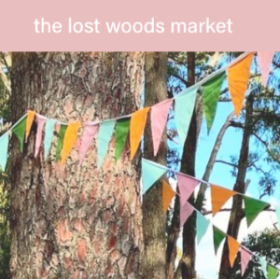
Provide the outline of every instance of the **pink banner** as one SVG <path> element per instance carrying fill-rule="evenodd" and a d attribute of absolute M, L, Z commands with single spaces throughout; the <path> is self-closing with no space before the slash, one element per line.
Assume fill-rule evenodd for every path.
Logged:
<path fill-rule="evenodd" d="M 259 65 L 261 70 L 262 78 L 262 82 L 264 86 L 266 86 L 268 79 L 268 78 L 270 71 L 270 67 L 273 60 L 274 52 L 265 52 L 259 51 L 258 53 L 258 57 Z"/>
<path fill-rule="evenodd" d="M 278 14 L 280 4 L 279 0 L 273 0 L 266 2 L 251 0 L 230 2 L 225 5 L 224 0 L 201 1 L 179 0 L 174 3 L 166 0 L 162 1 L 156 0 L 152 1 L 144 0 L 140 2 L 131 2 L 130 0 L 114 1 L 83 0 L 82 2 L 71 0 L 65 1 L 47 0 L 8 0 L 1 3 L 0 27 L 1 42 L 0 47 L 2 51 L 124 51 L 138 50 L 153 51 L 214 51 L 221 50 L 225 51 L 256 50 L 275 50 L 280 49 L 280 41 L 277 35 L 280 20 Z"/>
<path fill-rule="evenodd" d="M 249 262 L 250 262 L 252 255 L 251 253 L 250 253 L 242 247 L 241 250 L 241 276 L 243 276 L 245 272 Z"/>
<path fill-rule="evenodd" d="M 40 116 L 36 115 L 37 126 L 37 130 L 35 146 L 35 156 L 36 158 L 39 152 L 40 147 L 42 140 L 42 134 L 44 126 L 46 122 L 46 119 Z"/>
<path fill-rule="evenodd" d="M 180 208 L 180 226 L 181 228 L 184 224 L 192 214 L 194 210 L 194 208 L 187 202 L 182 206 Z"/>

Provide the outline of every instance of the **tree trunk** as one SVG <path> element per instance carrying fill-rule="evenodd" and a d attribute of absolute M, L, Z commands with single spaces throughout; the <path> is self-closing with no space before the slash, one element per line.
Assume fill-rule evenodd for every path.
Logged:
<path fill-rule="evenodd" d="M 246 116 L 243 135 L 242 143 L 239 157 L 237 178 L 234 186 L 234 190 L 241 193 L 245 193 L 245 181 L 248 164 L 249 154 L 249 142 L 252 131 L 252 124 L 253 102 L 253 98 L 251 94 L 247 99 L 246 104 Z M 233 198 L 233 202 L 232 207 L 227 234 L 237 239 L 240 226 L 240 224 L 244 216 L 244 212 L 242 208 L 242 204 L 243 198 L 239 195 L 235 195 Z M 229 260 L 229 249 L 226 241 L 223 248 L 220 270 L 220 279 L 234 279 L 235 277 L 234 270 L 231 268 Z"/>
<path fill-rule="evenodd" d="M 34 144 L 36 124 L 33 129 L 28 142 L 24 147 L 24 152 L 20 153 L 17 141 L 13 136 L 11 157 L 12 169 L 12 223 L 12 249 L 11 270 L 13 279 L 61 278 L 65 279 L 122 278 L 139 278 L 139 262 L 143 244 L 139 178 L 139 173 L 134 164 L 130 162 L 126 151 L 116 163 L 114 159 L 114 138 L 111 143 L 102 168 L 97 169 L 97 159 L 96 140 L 89 151 L 82 166 L 78 166 L 78 158 L 80 141 L 78 140 L 65 165 L 55 161 L 54 157 L 57 138 L 57 132 L 54 137 L 50 156 L 46 163 L 42 158 L 42 150 L 37 158 L 34 158 Z M 140 94 L 143 81 L 143 53 L 13 53 L 12 86 L 12 111 L 13 121 L 17 120 L 29 109 L 33 109 L 45 116 L 67 122 L 73 120 L 84 122 L 111 118 L 130 113 L 140 107 Z M 83 134 L 81 128 L 79 135 Z"/>
<path fill-rule="evenodd" d="M 166 264 L 165 251 L 166 241 L 165 237 L 166 227 L 166 216 L 162 209 L 162 184 L 159 180 L 148 193 L 143 196 L 143 224 L 144 246 L 144 252 L 143 259 L 141 263 L 143 278 L 160 279 L 164 279 L 166 275 Z M 145 106 L 151 106 L 167 98 L 167 53 L 153 53 L 145 53 Z M 160 147 L 156 157 L 154 157 L 150 122 L 150 118 L 148 118 L 145 132 L 144 143 L 144 157 L 166 166 L 167 146 L 166 132 L 164 133 Z"/>

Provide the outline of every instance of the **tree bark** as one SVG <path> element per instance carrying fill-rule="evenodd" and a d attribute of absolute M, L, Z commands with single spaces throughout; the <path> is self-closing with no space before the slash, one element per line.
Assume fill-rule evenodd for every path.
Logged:
<path fill-rule="evenodd" d="M 249 95 L 246 101 L 246 115 L 244 128 L 241 148 L 239 157 L 237 177 L 236 182 L 234 186 L 234 190 L 241 193 L 245 193 L 245 181 L 248 164 L 249 154 L 249 143 L 250 137 L 252 133 L 252 124 L 253 102 L 253 96 Z M 242 204 L 243 198 L 239 195 L 235 195 L 233 198 L 232 211 L 231 209 L 229 224 L 227 234 L 237 239 L 240 226 L 240 224 L 244 216 L 244 212 L 242 208 Z M 229 249 L 226 241 L 223 248 L 220 270 L 220 279 L 234 279 L 235 277 L 234 270 L 231 268 L 229 260 Z"/>
<path fill-rule="evenodd" d="M 122 278 L 132 279 L 139 278 L 140 254 L 143 248 L 142 219 L 140 200 L 139 171 L 135 165 L 129 161 L 127 149 L 119 161 L 114 161 L 114 138 L 111 142 L 102 168 L 97 169 L 97 160 L 96 139 L 88 153 L 82 166 L 78 167 L 78 158 L 80 141 L 78 140 L 65 165 L 55 162 L 55 148 L 58 134 L 55 134 L 49 159 L 45 162 L 42 158 L 42 150 L 37 158 L 34 158 L 34 144 L 36 125 L 33 125 L 33 131 L 21 155 L 17 141 L 13 136 L 11 157 L 12 173 L 11 189 L 12 207 L 12 249 L 11 270 L 13 279 L 61 278 L 65 279 Z M 114 53 L 13 53 L 12 84 L 12 115 L 14 123 L 30 108 L 50 118 L 56 118 L 66 122 L 74 120 L 84 122 L 112 118 L 136 111 L 140 106 L 140 94 L 143 81 L 143 53 Z M 81 129 L 79 135 L 83 134 Z"/>
<path fill-rule="evenodd" d="M 143 259 L 141 263 L 143 278 L 164 279 L 166 274 L 166 264 L 165 251 L 166 241 L 165 237 L 166 227 L 166 216 L 162 209 L 162 184 L 159 180 L 143 197 L 143 224 L 144 246 L 144 252 Z M 145 53 L 145 106 L 151 106 L 167 98 L 167 53 L 153 53 Z M 166 133 L 163 134 L 162 141 L 156 157 L 154 157 L 151 129 L 150 118 L 148 118 L 144 138 L 144 157 L 166 166 L 167 147 L 166 142 L 167 142 Z"/>

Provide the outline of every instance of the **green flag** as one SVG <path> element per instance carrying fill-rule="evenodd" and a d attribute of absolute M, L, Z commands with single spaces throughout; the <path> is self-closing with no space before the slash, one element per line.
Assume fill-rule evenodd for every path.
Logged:
<path fill-rule="evenodd" d="M 219 73 L 221 74 L 216 75 L 212 78 L 202 85 L 202 86 L 203 108 L 207 124 L 208 134 L 210 131 L 215 117 L 217 106 L 217 105 L 221 91 L 222 84 L 224 80 L 226 75 L 225 72 Z"/>
<path fill-rule="evenodd" d="M 252 223 L 254 220 L 263 209 L 269 205 L 265 202 L 248 197 L 244 196 L 245 210 L 245 214 L 247 222 L 247 226 L 249 227 Z"/>
<path fill-rule="evenodd" d="M 214 226 L 213 227 L 213 234 L 214 242 L 215 254 L 217 254 L 217 252 L 221 243 L 225 237 L 225 233 L 221 231 L 221 230 Z"/>
<path fill-rule="evenodd" d="M 130 119 L 123 119 L 118 121 L 117 120 L 116 126 L 115 137 L 116 141 L 115 148 L 115 160 L 118 160 L 124 148 L 126 143 L 129 130 L 130 123 Z"/>
<path fill-rule="evenodd" d="M 205 234 L 209 225 L 209 221 L 198 211 L 196 211 L 196 222 L 197 240 L 198 245 Z"/>
<path fill-rule="evenodd" d="M 268 279 L 275 279 L 277 276 L 278 270 L 274 267 L 270 265 L 268 265 L 267 268 Z"/>
<path fill-rule="evenodd" d="M 21 122 L 18 122 L 16 126 L 12 129 L 12 131 L 17 137 L 20 143 L 20 151 L 23 152 L 24 140 L 25 131 L 26 127 L 26 123 L 27 117 L 25 116 L 24 118 L 19 121 Z"/>
<path fill-rule="evenodd" d="M 58 140 L 56 150 L 56 161 L 59 161 L 61 158 L 61 152 L 63 145 L 64 138 L 66 130 L 68 126 L 69 125 L 60 125 L 60 129 L 58 135 Z"/>

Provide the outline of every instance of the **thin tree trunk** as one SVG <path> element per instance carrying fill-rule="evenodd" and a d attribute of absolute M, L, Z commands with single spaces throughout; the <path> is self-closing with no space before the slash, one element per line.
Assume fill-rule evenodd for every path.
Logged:
<path fill-rule="evenodd" d="M 247 99 L 246 104 L 246 116 L 243 135 L 242 143 L 239 157 L 237 177 L 236 182 L 234 186 L 234 190 L 241 193 L 245 193 L 245 181 L 248 164 L 249 154 L 249 143 L 250 137 L 252 133 L 252 124 L 253 102 L 253 98 L 251 94 Z M 235 195 L 233 198 L 232 211 L 231 209 L 229 224 L 227 234 L 237 239 L 241 221 L 244 216 L 244 212 L 242 208 L 242 204 L 243 198 L 239 195 Z M 234 272 L 230 265 L 229 258 L 229 249 L 226 241 L 223 248 L 220 270 L 220 279 L 229 279 L 234 278 Z"/>
<path fill-rule="evenodd" d="M 119 161 L 114 161 L 114 139 L 110 144 L 107 156 L 101 169 L 97 169 L 97 160 L 96 139 L 88 152 L 83 165 L 79 168 L 78 161 L 80 140 L 78 140 L 64 167 L 54 159 L 57 136 L 55 134 L 49 159 L 45 162 L 42 158 L 42 150 L 38 157 L 34 159 L 35 124 L 33 131 L 21 155 L 17 141 L 13 136 L 11 157 L 12 171 L 11 191 L 12 205 L 12 249 L 11 270 L 13 279 L 61 278 L 65 279 L 122 278 L 139 278 L 139 269 L 140 255 L 143 245 L 139 176 L 137 168 L 130 161 L 126 151 Z M 80 122 L 112 118 L 137 110 L 140 106 L 140 95 L 143 78 L 143 53 L 13 53 L 12 86 L 12 111 L 13 121 L 19 119 L 27 109 L 34 109 L 50 118 L 57 118 L 63 121 L 75 120 Z"/>
<path fill-rule="evenodd" d="M 144 253 L 141 266 L 143 276 L 142 278 L 164 279 L 166 274 L 166 264 L 165 251 L 166 241 L 165 237 L 166 227 L 166 216 L 162 209 L 162 184 L 159 180 L 146 195 L 143 196 L 143 221 L 144 249 Z M 167 53 L 157 53 L 154 52 L 145 54 L 145 106 L 151 106 L 167 98 Z M 167 142 L 166 133 L 164 133 L 160 147 L 156 157 L 154 157 L 150 122 L 150 118 L 148 118 L 144 139 L 144 157 L 166 166 L 167 147 L 165 142 Z"/>

